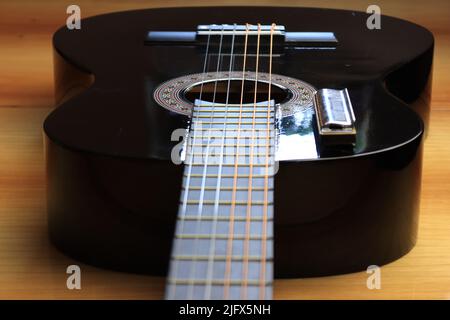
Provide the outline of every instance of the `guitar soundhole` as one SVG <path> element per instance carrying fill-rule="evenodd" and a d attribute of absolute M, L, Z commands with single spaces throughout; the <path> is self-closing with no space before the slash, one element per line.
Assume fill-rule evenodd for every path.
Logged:
<path fill-rule="evenodd" d="M 240 104 L 242 99 L 242 104 L 251 104 L 255 103 L 255 90 L 256 92 L 256 103 L 267 101 L 269 97 L 269 85 L 267 82 L 237 79 L 233 79 L 229 81 L 227 80 L 211 81 L 200 83 L 186 89 L 184 93 L 184 98 L 193 104 L 197 98 L 199 99 L 201 91 L 201 100 L 212 103 L 224 104 L 227 103 L 227 98 L 229 104 Z M 277 85 L 271 84 L 270 100 L 275 100 L 275 104 L 280 104 L 288 100 L 290 93 L 288 90 Z"/>
<path fill-rule="evenodd" d="M 291 115 L 297 112 L 302 112 L 307 109 L 312 107 L 312 101 L 315 89 L 309 84 L 303 81 L 282 75 L 272 74 L 271 78 L 269 74 L 262 72 L 258 73 L 258 77 L 254 72 L 247 71 L 245 74 L 243 95 L 242 92 L 242 72 L 211 72 L 203 74 L 191 74 L 175 78 L 162 83 L 153 91 L 153 98 L 157 104 L 173 112 L 190 116 L 196 99 L 200 99 L 200 90 L 202 90 L 201 100 L 211 103 L 222 104 L 226 104 L 228 94 L 228 104 L 240 104 L 242 93 L 242 104 L 251 105 L 256 101 L 254 100 L 256 78 L 258 79 L 257 84 L 256 103 L 265 102 L 268 100 L 269 82 L 271 82 L 271 100 L 275 100 L 275 104 L 279 104 L 281 112 L 283 117 Z M 228 80 L 230 79 L 230 87 L 228 91 Z"/>

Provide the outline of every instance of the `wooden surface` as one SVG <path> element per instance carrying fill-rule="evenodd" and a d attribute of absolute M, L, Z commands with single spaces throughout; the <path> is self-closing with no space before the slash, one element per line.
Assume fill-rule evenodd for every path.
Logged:
<path fill-rule="evenodd" d="M 0 299 L 69 299 L 76 298 L 157 299 L 162 297 L 165 279 L 106 271 L 80 264 L 82 272 L 82 290 L 70 290 L 66 289 L 67 265 L 79 263 L 64 256 L 52 247 L 47 238 L 44 189 L 44 169 L 41 122 L 51 109 L 53 102 L 53 89 L 51 35 L 66 19 L 66 8 L 72 2 L 60 1 L 12 1 L 0 1 Z M 450 188 L 450 104 L 450 1 L 389 1 L 376 1 L 384 14 L 400 17 L 424 25 L 434 33 L 436 40 L 431 121 L 425 149 L 419 240 L 417 246 L 407 256 L 381 268 L 381 290 L 368 290 L 366 286 L 367 273 L 363 272 L 340 276 L 307 279 L 279 280 L 275 281 L 275 299 L 450 299 L 450 199 L 448 195 Z M 77 0 L 83 17 L 106 12 L 146 7 L 192 5 L 211 5 L 212 1 L 89 1 Z M 372 1 L 301 1 L 302 5 L 352 9 L 364 11 Z M 216 4 L 241 5 L 246 1 L 224 1 Z M 294 5 L 300 1 L 279 1 L 276 5 Z M 271 1 L 247 1 L 252 4 L 270 5 Z"/>

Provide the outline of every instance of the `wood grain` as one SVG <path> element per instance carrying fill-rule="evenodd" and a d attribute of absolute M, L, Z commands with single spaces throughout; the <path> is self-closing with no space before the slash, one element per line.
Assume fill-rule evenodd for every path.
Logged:
<path fill-rule="evenodd" d="M 45 206 L 44 169 L 42 138 L 42 121 L 51 109 L 53 102 L 53 89 L 51 35 L 60 25 L 65 24 L 67 1 L 0 1 L 0 299 L 157 299 L 162 297 L 165 279 L 112 272 L 82 264 L 82 290 L 70 290 L 66 288 L 66 266 L 79 263 L 63 255 L 51 246 L 47 238 Z M 382 290 L 368 290 L 366 286 L 367 273 L 363 272 L 339 276 L 306 279 L 280 280 L 275 281 L 275 299 L 450 299 L 450 199 L 448 195 L 450 188 L 450 92 L 450 2 L 446 0 L 424 2 L 420 1 L 376 1 L 384 14 L 400 17 L 423 25 L 431 30 L 436 38 L 436 44 L 430 129 L 425 146 L 419 239 L 417 246 L 405 257 L 382 268 Z M 187 5 L 185 1 L 111 1 L 77 0 L 84 17 L 107 12 L 140 8 Z M 364 11 L 372 1 L 347 0 L 338 2 L 326 1 L 302 1 L 302 5 L 351 9 Z M 246 1 L 222 1 L 213 4 L 243 5 Z M 252 5 L 274 5 L 273 1 L 247 1 Z M 189 5 L 211 5 L 211 1 L 190 1 Z M 298 1 L 277 1 L 276 5 L 296 5 Z"/>

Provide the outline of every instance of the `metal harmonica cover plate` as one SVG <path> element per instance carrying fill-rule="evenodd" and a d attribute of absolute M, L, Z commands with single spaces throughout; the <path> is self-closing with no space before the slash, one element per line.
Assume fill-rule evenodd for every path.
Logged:
<path fill-rule="evenodd" d="M 318 132 L 321 138 L 327 143 L 334 144 L 345 144 L 354 143 L 356 135 L 355 122 L 355 118 L 352 106 L 347 89 L 339 90 L 325 88 L 317 91 L 315 94 L 314 102 L 316 114 Z"/>

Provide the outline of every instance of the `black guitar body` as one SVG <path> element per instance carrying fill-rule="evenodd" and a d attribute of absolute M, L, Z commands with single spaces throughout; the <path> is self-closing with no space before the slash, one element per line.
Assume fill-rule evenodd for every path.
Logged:
<path fill-rule="evenodd" d="M 179 141 L 170 141 L 173 130 L 187 127 L 189 118 L 162 108 L 152 99 L 155 88 L 163 82 L 180 76 L 201 72 L 204 51 L 194 46 L 151 46 L 144 43 L 145 33 L 150 30 L 194 30 L 198 24 L 223 23 L 278 23 L 293 31 L 333 31 L 340 42 L 335 50 L 291 50 L 274 60 L 274 73 L 300 79 L 318 88 L 348 88 L 357 120 L 357 144 L 351 154 L 337 151 L 322 154 L 319 159 L 281 161 L 275 179 L 275 277 L 304 277 L 330 275 L 364 270 L 370 265 L 382 265 L 399 258 L 411 250 L 417 238 L 421 175 L 422 147 L 429 109 L 433 40 L 431 33 L 417 25 L 383 15 L 380 30 L 369 30 L 366 26 L 367 14 L 348 11 L 295 8 L 223 7 L 142 10 L 109 14 L 82 20 L 82 30 L 59 29 L 53 38 L 57 107 L 44 122 L 48 185 L 48 214 L 50 239 L 63 252 L 85 263 L 116 270 L 157 275 L 166 275 L 180 196 L 183 166 L 171 162 L 171 150 Z"/>

